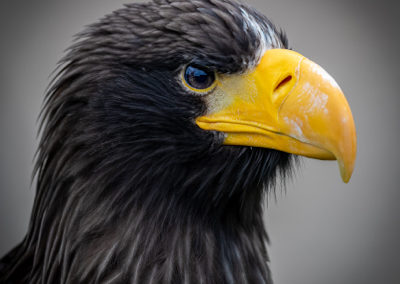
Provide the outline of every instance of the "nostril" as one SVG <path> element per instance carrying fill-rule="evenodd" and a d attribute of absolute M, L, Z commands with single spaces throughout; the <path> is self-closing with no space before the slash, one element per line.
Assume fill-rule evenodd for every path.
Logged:
<path fill-rule="evenodd" d="M 280 89 L 286 85 L 291 81 L 292 77 L 293 76 L 289 75 L 287 76 L 275 87 L 274 92 L 278 91 Z"/>

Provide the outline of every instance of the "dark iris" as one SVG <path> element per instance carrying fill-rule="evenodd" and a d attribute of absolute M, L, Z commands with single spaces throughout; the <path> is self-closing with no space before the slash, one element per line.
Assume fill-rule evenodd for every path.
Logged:
<path fill-rule="evenodd" d="M 214 82 L 215 80 L 215 76 L 214 72 L 206 69 L 208 68 L 192 65 L 190 65 L 186 68 L 184 77 L 188 85 L 193 88 L 198 89 L 206 89 L 211 86 Z"/>

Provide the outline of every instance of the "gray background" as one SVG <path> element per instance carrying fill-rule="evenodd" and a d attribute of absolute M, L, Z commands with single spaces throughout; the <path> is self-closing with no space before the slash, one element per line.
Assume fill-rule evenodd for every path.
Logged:
<path fill-rule="evenodd" d="M 399 143 L 399 56 L 399 22 L 395 19 L 399 10 L 394 1 L 296 0 L 248 0 L 287 32 L 292 48 L 312 59 L 327 69 L 342 87 L 353 111 L 358 133 L 358 156 L 354 174 L 349 184 L 342 184 L 336 163 L 304 159 L 294 178 L 287 183 L 286 190 L 280 188 L 276 197 L 270 199 L 266 215 L 266 221 L 271 238 L 270 254 L 275 284 L 400 284 L 400 191 L 397 181 L 400 174 L 398 163 L 400 158 Z M 0 256 L 18 243 L 26 232 L 34 195 L 34 186 L 30 186 L 34 154 L 37 144 L 36 134 L 38 126 L 36 122 L 49 76 L 75 33 L 104 14 L 120 7 L 126 1 L 88 0 L 58 1 L 52 0 L 1 0 L 0 6 L 0 190 Z"/>

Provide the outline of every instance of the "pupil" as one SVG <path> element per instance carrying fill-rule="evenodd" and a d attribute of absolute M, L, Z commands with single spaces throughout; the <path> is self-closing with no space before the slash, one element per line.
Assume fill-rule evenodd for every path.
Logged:
<path fill-rule="evenodd" d="M 214 77 L 214 73 L 210 71 L 202 69 L 201 68 L 201 67 L 192 66 L 188 66 L 185 73 L 185 79 L 188 84 L 192 87 L 198 89 L 205 89 L 211 86 L 215 79 Z"/>

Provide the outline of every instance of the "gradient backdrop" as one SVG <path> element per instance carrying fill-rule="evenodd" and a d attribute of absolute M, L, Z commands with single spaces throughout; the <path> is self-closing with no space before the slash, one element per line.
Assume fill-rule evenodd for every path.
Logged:
<path fill-rule="evenodd" d="M 271 238 L 270 253 L 275 284 L 400 284 L 400 193 L 399 184 L 400 102 L 398 87 L 400 80 L 399 63 L 399 33 L 398 8 L 394 1 L 308 0 L 249 0 L 249 2 L 270 17 L 274 23 L 286 30 L 292 48 L 317 62 L 331 73 L 345 92 L 353 112 L 358 132 L 358 156 L 354 174 L 349 184 L 342 183 L 336 163 L 304 159 L 294 178 L 269 201 L 266 213 L 266 221 Z M 108 0 L 1 0 L 0 5 L 0 186 L 0 256 L 20 241 L 26 232 L 35 191 L 30 184 L 34 153 L 38 142 L 36 135 L 38 125 L 36 121 L 50 74 L 74 35 L 83 27 L 128 1 Z"/>

